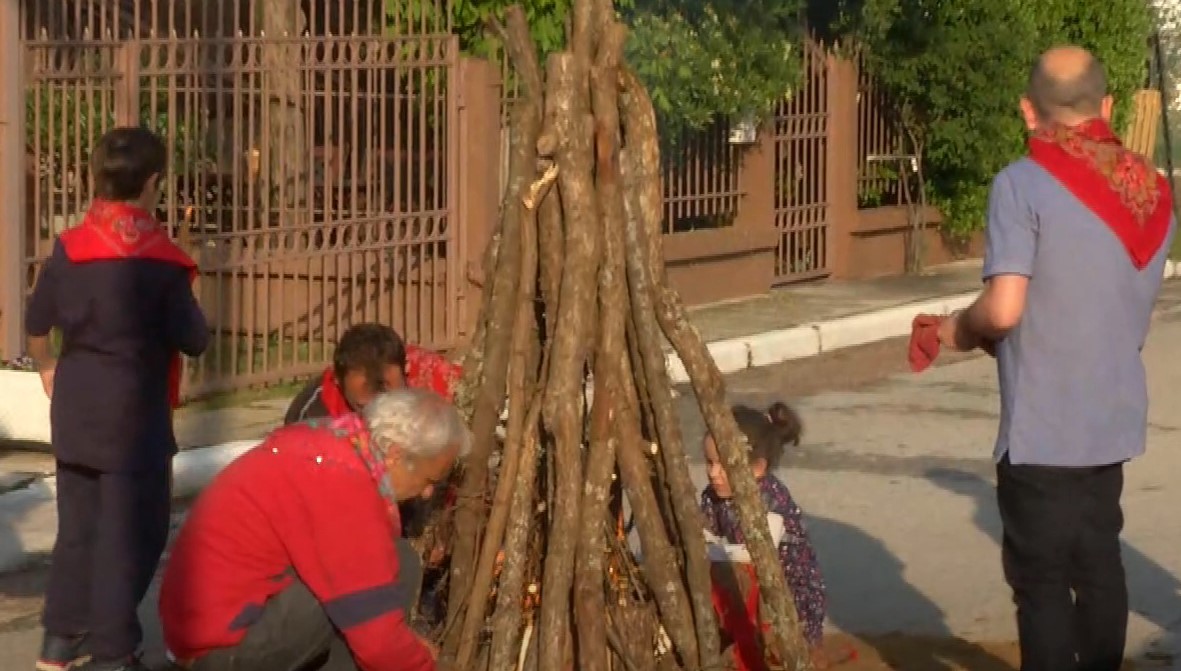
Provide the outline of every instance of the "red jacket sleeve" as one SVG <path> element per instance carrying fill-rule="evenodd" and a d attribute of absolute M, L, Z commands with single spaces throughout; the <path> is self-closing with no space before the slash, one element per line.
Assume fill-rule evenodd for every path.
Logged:
<path fill-rule="evenodd" d="M 291 483 L 310 495 L 299 497 L 285 523 L 293 526 L 281 532 L 297 575 L 320 601 L 331 621 L 344 635 L 359 667 L 364 671 L 434 671 L 435 664 L 427 648 L 410 627 L 406 618 L 417 592 L 417 576 L 400 576 L 398 552 L 395 542 L 398 532 L 369 475 L 327 463 L 311 468 L 306 481 Z"/>

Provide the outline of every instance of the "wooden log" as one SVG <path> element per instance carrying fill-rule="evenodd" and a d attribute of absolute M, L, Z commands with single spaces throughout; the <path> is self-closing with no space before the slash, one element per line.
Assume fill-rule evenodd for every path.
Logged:
<path fill-rule="evenodd" d="M 593 341 L 596 282 L 600 253 L 598 213 L 593 191 L 593 120 L 584 90 L 586 67 L 579 67 L 572 53 L 551 54 L 547 66 L 547 114 L 551 117 L 558 140 L 555 156 L 566 231 L 563 273 L 543 415 L 554 438 L 555 476 L 553 509 L 544 564 L 539 629 L 540 634 L 539 667 L 543 669 L 561 669 L 569 632 L 566 625 L 570 604 L 582 483 L 583 402 L 586 360 Z"/>
<path fill-rule="evenodd" d="M 511 349 L 508 373 L 508 397 L 509 419 L 497 483 L 472 584 L 471 593 L 464 620 L 456 661 L 459 668 L 466 668 L 471 659 L 486 613 L 487 598 L 493 583 L 496 558 L 501 549 L 519 468 L 521 447 L 526 431 L 526 416 L 527 390 L 532 387 L 537 372 L 528 366 L 533 343 L 538 338 L 534 305 L 538 260 L 536 216 L 523 198 L 515 203 L 509 203 L 508 207 L 517 209 L 516 216 L 520 224 L 520 251 L 518 301 L 511 337 Z M 534 138 L 540 131 L 539 108 L 531 101 L 521 101 L 513 110 L 514 132 L 521 133 L 520 141 L 529 154 L 523 158 L 536 164 Z"/>
<path fill-rule="evenodd" d="M 485 493 L 488 483 L 488 463 L 496 442 L 495 432 L 504 405 L 511 334 L 519 294 L 521 251 L 520 242 L 521 208 L 515 206 L 533 179 L 536 162 L 534 151 L 535 135 L 529 134 L 530 129 L 516 125 L 517 131 L 512 138 L 509 171 L 509 183 L 502 208 L 501 237 L 497 263 L 491 279 L 491 296 L 480 312 L 486 328 L 481 383 L 472 400 L 471 428 L 473 435 L 473 448 L 464 468 L 454 515 L 445 650 L 457 653 L 461 629 L 457 626 L 471 590 L 476 557 L 477 542 L 481 535 L 486 514 Z"/>
<path fill-rule="evenodd" d="M 807 645 L 802 636 L 794 603 L 766 522 L 766 513 L 750 465 L 748 444 L 736 423 L 726 401 L 724 381 L 703 340 L 689 321 L 679 296 L 665 285 L 656 289 L 656 314 L 662 330 L 685 365 L 707 426 L 716 443 L 731 487 L 748 548 L 760 583 L 760 594 L 769 619 L 771 643 L 790 669 L 804 671 L 811 668 Z M 659 149 L 643 139 L 654 137 L 655 118 L 650 99 L 632 72 L 623 72 L 624 125 L 629 144 L 623 165 L 626 183 L 630 186 L 627 201 L 629 218 L 633 220 L 641 249 L 648 249 L 650 264 L 659 252 L 652 241 L 661 234 L 662 209 L 659 205 L 659 182 L 651 177 L 660 171 Z M 662 268 L 662 260 L 652 267 Z"/>
<path fill-rule="evenodd" d="M 591 97 L 595 123 L 595 183 L 604 232 L 603 259 L 598 278 L 599 332 L 595 370 L 595 393 L 591 418 L 591 437 L 583 496 L 575 576 L 575 622 L 578 630 L 579 668 L 588 671 L 609 671 L 610 651 L 607 644 L 604 585 L 605 533 L 615 462 L 616 434 L 612 427 L 615 417 L 614 406 L 620 380 L 611 372 L 612 358 L 626 352 L 625 325 L 627 313 L 623 241 L 619 224 L 623 215 L 623 197 L 618 166 L 619 128 L 617 83 L 618 71 L 626 31 L 620 27 L 605 36 L 591 72 Z"/>
<path fill-rule="evenodd" d="M 627 274 L 634 328 L 642 365 L 637 366 L 636 377 L 645 381 L 659 443 L 659 454 L 664 468 L 659 472 L 667 488 L 674 520 L 679 533 L 679 546 L 684 562 L 693 609 L 702 666 L 714 666 L 720 652 L 720 638 L 711 598 L 710 568 L 705 546 L 697 494 L 688 469 L 679 418 L 674 410 L 670 379 L 667 371 L 659 326 L 655 318 L 654 295 L 654 272 L 647 251 L 646 231 L 634 216 L 626 222 Z M 659 146 L 655 127 L 629 128 L 628 147 Z M 661 189 L 658 173 L 641 175 L 629 174 L 628 188 L 635 192 Z M 645 185 L 636 182 L 640 179 L 649 180 Z"/>
<path fill-rule="evenodd" d="M 536 512 L 537 503 L 536 492 L 540 442 L 539 425 L 543 397 L 539 390 L 532 401 L 524 423 L 528 430 L 521 448 L 518 476 L 514 484 L 509 521 L 503 546 L 505 558 L 500 577 L 494 611 L 491 622 L 492 636 L 490 656 L 490 669 L 508 669 L 520 643 L 522 614 L 521 609 L 525 593 L 524 580 L 526 574 L 528 541 L 538 516 Z M 535 637 L 528 645 L 536 645 Z"/>

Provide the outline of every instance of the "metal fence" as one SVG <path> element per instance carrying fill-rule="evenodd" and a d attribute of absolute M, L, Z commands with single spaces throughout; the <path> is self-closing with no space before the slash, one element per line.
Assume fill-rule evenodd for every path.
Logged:
<path fill-rule="evenodd" d="M 727 120 L 721 119 L 699 131 L 685 131 L 663 156 L 664 216 L 664 230 L 668 234 L 732 226 L 737 216 L 741 197 L 739 175 L 741 147 L 730 142 L 731 127 Z"/>
<path fill-rule="evenodd" d="M 810 40 L 804 44 L 803 77 L 799 89 L 779 104 L 775 117 L 775 224 L 779 237 L 776 253 L 775 278 L 780 283 L 818 278 L 828 274 L 830 261 L 829 200 L 826 168 L 829 125 L 827 51 L 822 44 Z"/>
<path fill-rule="evenodd" d="M 883 94 L 877 89 L 872 78 L 860 64 L 862 59 L 858 59 L 857 111 L 858 115 L 858 182 L 857 187 L 859 207 L 874 207 L 902 203 L 899 169 L 905 166 L 899 156 L 902 144 L 900 132 L 888 113 L 891 109 Z"/>
<path fill-rule="evenodd" d="M 26 95 L 24 209 L 16 268 L 5 266 L 6 290 L 27 295 L 56 234 L 78 222 L 91 196 L 87 154 L 102 133 L 116 125 L 144 123 L 160 132 L 169 146 L 169 171 L 160 216 L 200 263 L 197 291 L 215 335 L 211 350 L 187 371 L 188 395 L 274 382 L 315 372 L 330 359 L 333 344 L 348 325 L 372 319 L 391 324 L 410 341 L 441 349 L 463 342 L 472 314 L 464 302 L 471 233 L 458 224 L 459 212 L 494 211 L 495 178 L 489 175 L 487 202 L 458 192 L 471 171 L 459 159 L 460 116 L 471 121 L 472 106 L 460 107 L 459 42 L 450 32 L 443 0 L 391 4 L 414 11 L 387 16 L 384 0 L 61 0 L 51 3 L 26 1 L 21 4 L 23 82 Z M 868 76 L 811 39 L 803 47 L 804 79 L 781 103 L 753 145 L 731 143 L 731 125 L 724 120 L 665 145 L 665 234 L 680 241 L 678 263 L 691 266 L 697 249 L 712 256 L 715 272 L 727 272 L 718 257 L 747 253 L 740 244 L 719 252 L 713 241 L 775 235 L 774 283 L 820 278 L 833 273 L 835 241 L 859 206 L 876 206 L 896 197 L 897 180 L 876 157 L 895 154 L 899 139 Z M 514 98 L 511 82 L 500 93 L 500 128 L 506 127 L 505 102 Z M 499 162 L 502 194 L 508 139 L 502 131 Z M 21 325 L 11 314 L 4 316 L 8 344 Z M 481 108 L 482 127 L 495 128 L 496 110 Z M 265 3 L 270 12 L 264 22 L 255 11 Z"/>
<path fill-rule="evenodd" d="M 279 381 L 321 369 L 340 333 L 354 322 L 376 320 L 392 324 L 407 340 L 436 348 L 454 345 L 463 334 L 457 294 L 466 251 L 455 218 L 458 161 L 453 159 L 457 101 L 449 81 L 458 65 L 458 40 L 447 31 L 410 35 L 311 36 L 308 30 L 364 25 L 373 15 L 341 0 L 310 6 L 301 34 L 269 35 L 248 12 L 215 14 L 214 25 L 238 27 L 231 36 L 194 29 L 185 36 L 151 37 L 158 22 L 192 26 L 193 13 L 177 18 L 179 2 L 161 19 L 164 0 L 105 3 L 107 11 L 47 16 L 25 45 L 28 149 L 27 206 L 22 275 L 28 292 L 56 234 L 79 221 L 92 191 L 85 169 L 89 149 L 103 132 L 115 125 L 142 123 L 160 132 L 170 150 L 166 193 L 159 214 L 199 263 L 198 295 L 215 335 L 209 352 L 188 370 L 188 395 Z M 30 29 L 38 22 L 35 9 L 26 15 Z M 408 19 L 429 30 L 421 13 Z M 93 11 L 99 2 L 71 4 Z M 181 9 L 209 8 L 196 2 Z"/>

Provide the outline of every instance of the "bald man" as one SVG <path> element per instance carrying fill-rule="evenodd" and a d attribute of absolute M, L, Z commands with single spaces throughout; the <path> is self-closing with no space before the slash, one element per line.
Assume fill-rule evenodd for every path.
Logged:
<path fill-rule="evenodd" d="M 1122 147 L 1109 125 L 1112 107 L 1103 66 L 1084 49 L 1063 46 L 1044 53 L 1031 72 L 1020 109 L 1030 134 L 1028 155 L 1002 169 L 992 184 L 987 217 L 987 244 L 983 276 L 986 287 L 972 305 L 944 322 L 939 333 L 942 344 L 963 351 L 994 343 L 1001 397 L 1001 414 L 995 450 L 998 504 L 1004 528 L 1003 567 L 1016 601 L 1023 671 L 1118 671 L 1124 652 L 1128 611 L 1127 589 L 1118 540 L 1124 523 L 1120 502 L 1125 462 L 1145 452 L 1148 392 L 1141 355 L 1174 227 L 1169 186 L 1148 160 Z"/>

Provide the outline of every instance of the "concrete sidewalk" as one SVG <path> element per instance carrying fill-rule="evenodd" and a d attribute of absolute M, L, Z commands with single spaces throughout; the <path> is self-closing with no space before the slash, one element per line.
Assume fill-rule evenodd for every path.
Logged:
<path fill-rule="evenodd" d="M 823 351 L 894 337 L 908 332 L 913 312 L 928 309 L 942 312 L 948 299 L 956 300 L 980 287 L 980 260 L 937 266 L 924 275 L 857 281 L 830 281 L 784 287 L 759 297 L 690 309 L 690 316 L 724 373 L 815 355 Z M 245 402 L 241 405 L 215 410 L 179 410 L 176 418 L 177 438 L 184 449 L 262 437 L 281 422 L 288 403 L 286 398 Z M 677 383 L 687 381 L 682 365 L 674 359 L 670 361 L 670 372 Z"/>

